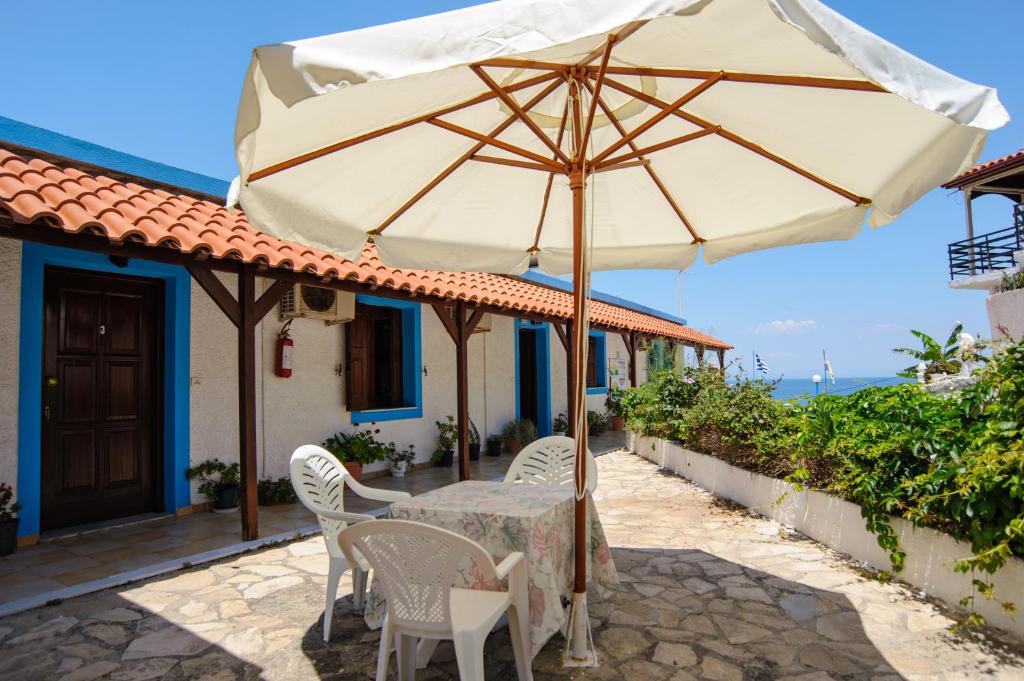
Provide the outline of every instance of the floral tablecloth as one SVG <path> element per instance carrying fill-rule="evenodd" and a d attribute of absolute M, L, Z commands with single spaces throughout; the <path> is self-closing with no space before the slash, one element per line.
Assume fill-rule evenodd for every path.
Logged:
<path fill-rule="evenodd" d="M 561 629 L 566 617 L 561 598 L 571 596 L 574 569 L 573 514 L 573 490 L 571 486 L 516 484 L 482 481 L 462 481 L 391 505 L 386 517 L 422 522 L 454 531 L 479 543 L 490 552 L 496 563 L 512 552 L 524 552 L 527 567 L 530 610 L 531 655 L 536 655 L 553 634 Z M 617 584 L 618 578 L 601 523 L 592 500 L 588 497 L 589 538 L 589 579 L 606 586 Z M 368 625 L 375 629 L 381 626 L 386 607 L 375 581 L 368 596 L 365 615 Z M 460 571 L 462 587 L 485 588 L 478 572 L 468 565 Z"/>

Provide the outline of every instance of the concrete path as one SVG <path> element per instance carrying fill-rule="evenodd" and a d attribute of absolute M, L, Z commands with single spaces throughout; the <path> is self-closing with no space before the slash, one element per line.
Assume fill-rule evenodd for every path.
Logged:
<path fill-rule="evenodd" d="M 1014 639 L 984 644 L 960 641 L 945 632 L 952 620 L 897 586 L 873 582 L 811 540 L 786 535 L 778 525 L 717 503 L 709 494 L 631 454 L 620 452 L 598 458 L 601 480 L 596 500 L 622 581 L 616 592 L 590 595 L 594 632 L 603 665 L 570 674 L 559 666 L 563 639 L 555 637 L 533 662 L 537 681 L 560 678 L 742 681 L 860 679 L 875 681 L 996 679 L 1003 681 L 1024 679 L 1024 652 Z M 373 679 L 379 633 L 368 631 L 347 594 L 335 608 L 334 641 L 323 644 L 319 624 L 327 565 L 321 538 L 314 537 L 0 619 L 0 679 L 65 679 L 69 681 L 169 679 Z M 488 680 L 515 678 L 507 634 L 500 630 L 487 641 Z M 441 645 L 432 664 L 417 679 L 458 678 L 450 647 Z M 350 582 L 342 581 L 342 593 L 350 594 Z"/>

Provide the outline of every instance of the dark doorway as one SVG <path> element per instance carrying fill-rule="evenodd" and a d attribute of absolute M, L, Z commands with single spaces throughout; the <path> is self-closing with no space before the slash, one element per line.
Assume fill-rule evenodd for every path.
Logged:
<path fill-rule="evenodd" d="M 519 377 L 519 418 L 531 420 L 535 426 L 539 426 L 541 422 L 539 411 L 538 386 L 538 375 L 536 331 L 522 328 L 518 330 L 519 336 L 519 364 L 517 368 Z"/>
<path fill-rule="evenodd" d="M 161 510 L 160 477 L 160 409 L 162 382 L 160 363 L 164 295 L 162 281 L 47 267 L 45 275 L 44 304 L 41 529 L 46 530 Z"/>

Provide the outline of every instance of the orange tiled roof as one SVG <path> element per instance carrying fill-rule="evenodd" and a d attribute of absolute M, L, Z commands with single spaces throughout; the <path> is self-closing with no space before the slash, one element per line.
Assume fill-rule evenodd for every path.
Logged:
<path fill-rule="evenodd" d="M 979 164 L 941 186 L 947 189 L 960 188 L 972 180 L 980 179 L 984 177 L 1018 165 L 1024 165 L 1024 147 L 1016 152 Z"/>
<path fill-rule="evenodd" d="M 374 246 L 367 245 L 360 260 L 353 261 L 260 232 L 249 224 L 241 210 L 232 212 L 213 202 L 80 170 L 0 146 L 0 211 L 16 223 L 41 223 L 69 233 L 94 233 L 116 242 L 131 242 L 216 258 L 236 260 L 305 273 L 446 299 L 458 299 L 504 309 L 565 319 L 572 316 L 572 299 L 569 293 L 515 277 L 483 273 L 395 269 L 387 267 L 377 258 Z M 595 299 L 591 306 L 593 322 L 614 329 L 631 330 L 715 348 L 732 348 L 727 343 L 672 321 Z"/>

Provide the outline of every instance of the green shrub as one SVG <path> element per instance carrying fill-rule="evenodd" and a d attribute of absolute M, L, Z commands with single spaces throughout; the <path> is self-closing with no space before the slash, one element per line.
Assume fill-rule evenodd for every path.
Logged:
<path fill-rule="evenodd" d="M 264 506 L 295 503 L 297 498 L 289 477 L 285 476 L 277 479 L 276 480 L 269 478 L 259 480 L 257 487 L 258 504 Z"/>

